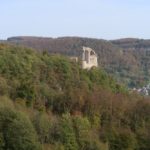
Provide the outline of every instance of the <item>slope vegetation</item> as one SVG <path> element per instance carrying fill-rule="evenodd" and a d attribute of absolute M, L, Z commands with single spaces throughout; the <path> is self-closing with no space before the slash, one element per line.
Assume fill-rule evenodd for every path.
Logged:
<path fill-rule="evenodd" d="M 14 150 L 130 150 L 150 150 L 150 103 L 149 98 L 142 97 L 133 93 L 129 93 L 126 88 L 116 83 L 114 79 L 108 75 L 101 69 L 97 68 L 93 68 L 90 70 L 82 70 L 79 64 L 73 62 L 67 57 L 56 54 L 51 55 L 46 52 L 39 53 L 31 49 L 18 46 L 14 46 L 6 44 L 0 44 L 0 149 L 3 150 L 9 149 Z"/>

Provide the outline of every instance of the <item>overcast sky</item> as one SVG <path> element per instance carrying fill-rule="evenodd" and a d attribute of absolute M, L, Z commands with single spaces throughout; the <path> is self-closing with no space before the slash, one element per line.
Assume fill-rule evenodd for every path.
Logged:
<path fill-rule="evenodd" d="M 5 39 L 12 36 L 45 36 L 49 37 L 72 36 L 77 36 L 97 38 L 110 39 L 115 39 L 128 37 L 149 38 L 150 40 L 150 0 L 0 0 L 0 39 Z"/>

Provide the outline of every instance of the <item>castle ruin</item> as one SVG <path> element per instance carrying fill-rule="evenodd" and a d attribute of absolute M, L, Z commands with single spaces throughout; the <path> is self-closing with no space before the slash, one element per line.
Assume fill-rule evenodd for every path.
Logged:
<path fill-rule="evenodd" d="M 98 67 L 97 57 L 97 53 L 96 55 L 95 51 L 88 47 L 83 47 L 82 60 L 82 68 L 85 69 L 89 69 L 93 67 Z"/>

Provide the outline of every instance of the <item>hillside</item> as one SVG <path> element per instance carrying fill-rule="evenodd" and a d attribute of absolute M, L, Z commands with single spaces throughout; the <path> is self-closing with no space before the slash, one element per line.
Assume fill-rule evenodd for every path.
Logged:
<path fill-rule="evenodd" d="M 116 77 L 117 80 L 126 84 L 131 87 L 136 87 L 144 85 L 149 82 L 150 79 L 149 60 L 150 41 L 148 40 L 133 39 L 131 38 L 111 41 L 96 39 L 85 38 L 75 37 L 50 38 L 35 37 L 11 37 L 13 38 L 8 38 L 7 42 L 19 45 L 21 45 L 37 49 L 39 51 L 47 51 L 51 53 L 57 53 L 72 56 L 77 56 L 81 55 L 82 46 L 85 46 L 90 47 L 95 50 L 98 55 L 99 66 L 105 70 L 108 73 Z"/>
<path fill-rule="evenodd" d="M 126 88 L 119 84 L 103 70 L 99 68 L 93 68 L 90 70 L 85 70 L 81 69 L 80 65 L 70 60 L 67 56 L 63 56 L 58 54 L 49 54 L 45 52 L 39 53 L 37 51 L 19 46 L 15 46 L 8 44 L 0 44 L 0 149 L 3 150 L 85 150 L 150 150 L 150 102 L 149 97 L 143 97 L 134 93 L 129 93 Z"/>

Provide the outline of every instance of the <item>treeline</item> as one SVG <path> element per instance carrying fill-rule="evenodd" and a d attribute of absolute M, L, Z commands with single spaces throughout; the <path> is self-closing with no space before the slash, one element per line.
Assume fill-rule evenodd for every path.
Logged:
<path fill-rule="evenodd" d="M 38 53 L 30 49 L 11 45 L 1 44 L 0 47 L 0 149 L 3 150 L 83 150 L 150 150 L 150 102 L 149 98 L 145 98 L 130 92 L 126 90 L 126 88 L 116 83 L 114 79 L 106 74 L 102 69 L 94 68 L 90 70 L 82 70 L 79 65 L 68 58 L 60 55 L 51 55 L 46 52 Z"/>

